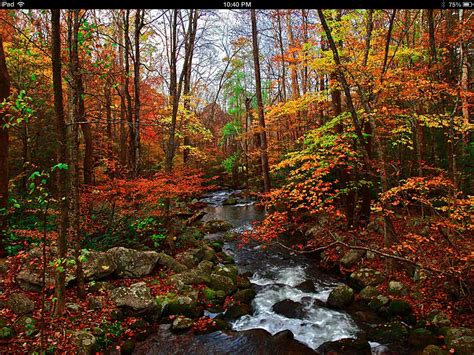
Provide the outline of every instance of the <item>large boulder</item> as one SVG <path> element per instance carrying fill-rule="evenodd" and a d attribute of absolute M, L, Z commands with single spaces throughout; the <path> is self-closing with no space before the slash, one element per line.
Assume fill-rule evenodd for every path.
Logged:
<path fill-rule="evenodd" d="M 210 220 L 203 223 L 203 228 L 207 233 L 211 233 L 224 232 L 232 228 L 233 227 L 229 222 L 221 220 Z"/>
<path fill-rule="evenodd" d="M 351 355 L 355 354 L 362 355 L 369 355 L 372 353 L 370 344 L 368 343 L 366 339 L 361 339 L 345 338 L 340 340 L 326 342 L 321 345 L 317 348 L 318 354 L 338 354 Z"/>
<path fill-rule="evenodd" d="M 446 345 L 450 348 L 454 348 L 456 350 L 456 354 L 465 355 L 474 354 L 474 329 L 466 328 L 449 328 L 446 333 L 445 340 Z"/>
<path fill-rule="evenodd" d="M 367 268 L 363 268 L 359 270 L 352 273 L 349 278 L 349 281 L 352 287 L 360 290 L 367 286 L 375 286 L 385 281 L 385 276 L 379 271 L 373 269 Z"/>
<path fill-rule="evenodd" d="M 79 330 L 74 333 L 73 336 L 75 344 L 77 347 L 77 352 L 75 352 L 79 355 L 90 355 L 95 353 L 96 344 L 97 340 L 93 334 L 87 331 L 83 330 Z"/>
<path fill-rule="evenodd" d="M 92 252 L 87 256 L 87 260 L 83 262 L 83 266 L 84 276 L 87 281 L 92 279 L 96 280 L 104 278 L 114 273 L 117 269 L 117 264 L 114 256 L 112 253 L 104 252 Z"/>
<path fill-rule="evenodd" d="M 350 249 L 339 261 L 342 266 L 347 268 L 351 267 L 361 260 L 365 255 L 367 251 L 355 249 Z"/>
<path fill-rule="evenodd" d="M 307 280 L 303 282 L 294 287 L 302 291 L 302 292 L 309 293 L 315 293 L 316 291 L 316 289 L 313 281 L 309 280 Z"/>
<path fill-rule="evenodd" d="M 118 277 L 126 277 L 139 278 L 150 274 L 154 268 L 159 258 L 159 253 L 152 251 L 138 251 L 138 250 L 121 247 L 115 247 L 108 250 L 107 253 L 113 256 L 117 266 L 116 273 Z"/>
<path fill-rule="evenodd" d="M 297 302 L 287 299 L 276 303 L 272 306 L 272 310 L 276 313 L 286 317 L 289 318 L 296 318 L 294 319 L 302 318 L 305 314 L 304 307 L 302 303 Z"/>
<path fill-rule="evenodd" d="M 30 291 L 41 292 L 43 283 L 42 279 L 41 270 L 38 268 L 34 270 L 29 268 L 25 263 L 24 265 L 17 274 L 15 278 L 16 282 L 19 286 L 21 288 L 26 291 Z M 45 280 L 46 286 L 48 288 L 54 288 L 55 281 L 54 277 L 51 273 L 47 272 Z"/>
<path fill-rule="evenodd" d="M 230 320 L 231 319 L 235 319 L 252 313 L 252 311 L 251 307 L 247 304 L 233 304 L 226 310 L 225 314 L 225 318 Z"/>
<path fill-rule="evenodd" d="M 158 254 L 158 258 L 157 263 L 161 266 L 167 268 L 167 269 L 177 273 L 182 272 L 188 269 L 185 265 L 182 264 L 177 261 L 172 257 L 165 253 L 162 252 Z"/>
<path fill-rule="evenodd" d="M 23 293 L 19 292 L 10 295 L 7 302 L 8 307 L 16 314 L 20 315 L 23 314 L 28 314 L 33 312 L 35 308 L 35 306 L 34 302 Z"/>
<path fill-rule="evenodd" d="M 237 288 L 234 282 L 230 277 L 214 273 L 210 275 L 210 280 L 209 285 L 212 289 L 225 291 L 224 292 L 228 295 L 229 295 L 236 291 Z"/>
<path fill-rule="evenodd" d="M 331 291 L 327 300 L 327 304 L 332 307 L 337 308 L 342 308 L 348 305 L 352 302 L 354 295 L 353 289 L 346 285 L 339 285 Z"/>
<path fill-rule="evenodd" d="M 151 295 L 150 288 L 147 287 L 145 282 L 140 282 L 133 284 L 129 287 L 118 287 L 110 292 L 110 297 L 117 307 L 123 308 L 127 313 L 136 314 L 143 314 L 152 312 L 158 308 L 155 298 Z"/>

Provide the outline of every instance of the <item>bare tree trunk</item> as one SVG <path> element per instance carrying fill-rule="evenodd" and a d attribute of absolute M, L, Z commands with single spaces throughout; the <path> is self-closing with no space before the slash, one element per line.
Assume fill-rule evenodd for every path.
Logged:
<path fill-rule="evenodd" d="M 291 78 L 292 96 L 292 100 L 297 99 L 300 95 L 299 91 L 298 78 L 296 64 L 297 59 L 296 54 L 292 51 L 292 56 L 294 63 L 290 66 L 291 70 Z M 291 10 L 289 10 L 286 17 L 287 25 L 288 38 L 290 46 L 294 47 L 295 46 L 293 33 L 291 21 Z"/>
<path fill-rule="evenodd" d="M 277 20 L 278 28 L 277 33 L 279 44 L 279 48 L 281 57 L 282 71 L 282 82 L 281 86 L 283 95 L 282 100 L 285 101 L 287 100 L 286 85 L 286 67 L 284 57 L 284 49 L 282 32 L 282 28 L 281 11 L 283 10 L 276 10 L 277 12 Z"/>
<path fill-rule="evenodd" d="M 68 156 L 67 135 L 63 103 L 62 85 L 61 62 L 60 9 L 52 9 L 51 27 L 52 31 L 52 66 L 53 82 L 54 104 L 56 119 L 57 141 L 57 158 L 59 163 L 68 164 L 69 160 Z M 56 302 L 54 312 L 54 316 L 63 316 L 65 309 L 65 276 L 64 261 L 67 255 L 67 239 L 69 223 L 68 214 L 68 194 L 70 183 L 70 175 L 67 169 L 58 169 L 58 197 L 60 213 L 59 217 L 57 242 L 58 254 L 57 256 L 61 263 L 56 269 L 55 290 Z"/>
<path fill-rule="evenodd" d="M 434 22 L 433 13 L 434 9 L 428 9 L 426 10 L 427 14 L 428 27 L 429 35 L 429 44 L 431 59 L 431 63 L 435 63 L 437 60 L 435 40 Z"/>
<path fill-rule="evenodd" d="M 127 116 L 126 103 L 125 101 L 126 93 L 124 73 L 125 70 L 124 65 L 125 55 L 127 55 L 124 49 L 124 45 L 125 41 L 124 37 L 123 18 L 124 17 L 123 12 L 125 10 L 120 10 L 120 13 L 118 17 L 118 24 L 117 22 L 118 31 L 119 53 L 118 52 L 119 60 L 119 69 L 121 73 L 120 78 L 120 142 L 120 159 L 122 166 L 126 166 L 127 162 L 127 153 L 126 144 L 127 138 L 126 134 L 125 121 L 128 121 Z"/>
<path fill-rule="evenodd" d="M 364 54 L 363 65 L 364 67 L 367 66 L 368 58 L 370 50 L 370 46 L 373 28 L 373 9 L 368 9 L 367 12 L 366 34 L 366 42 Z"/>
<path fill-rule="evenodd" d="M 130 27 L 130 10 L 126 8 L 124 19 L 124 28 L 125 48 L 124 52 L 125 66 L 125 80 L 124 89 L 126 102 L 128 127 L 128 142 L 129 144 L 127 161 L 128 159 L 128 167 L 133 173 L 136 162 L 135 135 L 135 129 L 133 119 L 133 111 L 132 100 L 129 87 L 130 85 L 130 53 L 132 45 L 131 44 L 129 29 Z"/>
<path fill-rule="evenodd" d="M 5 249 L 5 244 L 8 226 L 7 210 L 8 204 L 8 197 L 9 169 L 8 165 L 9 159 L 8 160 L 9 152 L 9 135 L 8 128 L 2 126 L 7 122 L 7 117 L 3 114 L 0 113 L 0 171 L 2 172 L 0 175 L 0 256 L 4 256 L 6 254 Z M 10 93 L 10 77 L 7 69 L 2 37 L 0 32 L 0 102 L 9 97 Z"/>
<path fill-rule="evenodd" d="M 264 192 L 270 192 L 271 186 L 269 171 L 269 165 L 267 151 L 267 138 L 265 128 L 265 123 L 263 102 L 261 88 L 260 66 L 258 41 L 257 34 L 257 22 L 255 9 L 251 9 L 252 32 L 253 54 L 255 72 L 256 92 L 258 112 L 259 122 L 259 127 L 261 159 L 262 172 L 264 185 Z"/>
<path fill-rule="evenodd" d="M 135 49 L 134 72 L 134 121 L 135 125 L 134 146 L 135 151 L 134 155 L 133 174 L 134 176 L 138 176 L 139 172 L 140 162 L 140 33 L 143 26 L 143 19 L 144 15 L 143 10 L 136 9 L 135 18 L 135 28 L 134 41 Z"/>

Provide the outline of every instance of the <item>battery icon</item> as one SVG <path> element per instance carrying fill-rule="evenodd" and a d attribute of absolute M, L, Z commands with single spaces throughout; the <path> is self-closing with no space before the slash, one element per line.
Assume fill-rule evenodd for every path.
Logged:
<path fill-rule="evenodd" d="M 473 3 L 471 2 L 464 2 L 462 3 L 463 7 L 473 7 Z"/>

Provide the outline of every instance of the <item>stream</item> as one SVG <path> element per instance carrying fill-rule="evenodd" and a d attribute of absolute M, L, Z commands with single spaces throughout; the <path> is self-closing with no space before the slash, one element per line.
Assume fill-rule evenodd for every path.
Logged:
<path fill-rule="evenodd" d="M 314 261 L 303 255 L 294 255 L 281 248 L 262 249 L 259 245 L 249 243 L 243 246 L 236 241 L 225 241 L 224 251 L 233 257 L 240 273 L 251 273 L 250 280 L 256 292 L 256 296 L 252 303 L 254 314 L 244 316 L 230 323 L 234 332 L 217 332 L 201 335 L 194 335 L 190 332 L 182 335 L 177 335 L 167 331 L 167 325 L 162 325 L 163 330 L 147 339 L 148 346 L 135 353 L 158 354 L 287 354 L 311 353 L 324 343 L 344 338 L 355 338 L 362 331 L 349 314 L 324 307 L 321 303 L 326 301 L 330 293 L 340 282 L 319 270 Z M 252 222 L 263 219 L 265 211 L 251 200 L 239 199 L 235 205 L 222 205 L 231 194 L 239 196 L 240 191 L 216 191 L 206 195 L 200 200 L 208 204 L 203 221 L 216 219 L 230 222 L 234 227 L 231 231 L 240 232 L 252 228 Z M 275 312 L 272 307 L 279 302 L 289 300 L 298 303 L 298 309 L 291 308 L 286 311 L 294 314 L 286 316 Z M 292 331 L 295 340 L 288 339 L 284 345 L 272 343 L 272 338 L 268 333 L 273 335 L 286 330 Z M 371 343 L 373 354 L 384 353 L 385 348 L 377 343 Z M 210 239 L 221 239 L 224 233 L 216 233 L 205 236 Z M 175 343 L 174 350 L 162 345 Z"/>

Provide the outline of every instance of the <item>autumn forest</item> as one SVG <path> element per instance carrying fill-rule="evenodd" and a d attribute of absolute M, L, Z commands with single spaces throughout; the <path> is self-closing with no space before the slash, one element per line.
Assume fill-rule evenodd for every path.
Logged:
<path fill-rule="evenodd" d="M 154 10 L 134 9 L 112 10 L 0 10 L 0 354 L 63 354 L 474 354 L 473 193 L 473 95 L 474 21 L 472 10 L 388 9 L 199 10 L 195 9 Z"/>

